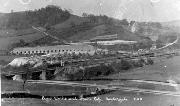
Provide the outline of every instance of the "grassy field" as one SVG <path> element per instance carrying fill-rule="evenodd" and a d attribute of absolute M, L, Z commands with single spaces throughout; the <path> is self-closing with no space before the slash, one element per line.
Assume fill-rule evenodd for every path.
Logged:
<path fill-rule="evenodd" d="M 12 44 L 16 43 L 20 41 L 22 38 L 25 42 L 29 43 L 27 42 L 32 42 L 33 41 L 41 38 L 45 36 L 40 33 L 35 32 L 37 33 L 35 33 L 30 33 L 18 35 L 14 36 L 16 35 L 11 36 L 11 35 L 4 37 L 0 36 L 0 50 L 6 50 L 12 46 Z"/>
<path fill-rule="evenodd" d="M 108 78 L 126 79 L 134 79 L 151 80 L 162 81 L 173 80 L 178 82 L 179 84 L 180 80 L 180 63 L 179 65 L 180 61 L 180 56 L 176 56 L 168 59 L 166 58 L 160 58 L 156 59 L 156 63 L 153 65 L 149 65 L 141 68 L 131 69 L 133 70 L 128 72 L 116 74 L 111 76 L 108 76 Z"/>

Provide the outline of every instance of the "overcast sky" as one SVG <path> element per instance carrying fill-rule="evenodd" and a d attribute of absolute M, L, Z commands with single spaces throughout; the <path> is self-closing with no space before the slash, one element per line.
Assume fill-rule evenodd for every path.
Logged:
<path fill-rule="evenodd" d="M 57 5 L 63 8 L 70 9 L 72 10 L 74 15 L 75 14 L 81 16 L 83 12 L 95 14 L 103 14 L 116 18 L 121 19 L 126 18 L 131 20 L 146 21 L 163 21 L 180 20 L 180 0 L 0 0 L 0 12 L 11 12 L 11 10 L 16 11 L 20 11 L 37 9 L 49 5 Z"/>

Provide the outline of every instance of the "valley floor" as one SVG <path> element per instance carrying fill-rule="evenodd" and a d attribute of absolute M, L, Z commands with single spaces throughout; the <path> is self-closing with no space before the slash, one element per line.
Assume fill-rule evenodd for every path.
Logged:
<path fill-rule="evenodd" d="M 29 105 L 38 106 L 48 106 L 52 105 L 59 106 L 59 105 L 70 106 L 73 104 L 75 106 L 81 106 L 79 105 L 88 106 L 107 106 L 111 105 L 116 106 L 122 105 L 120 106 L 179 106 L 180 104 L 180 97 L 178 96 L 166 95 L 162 94 L 158 95 L 147 93 L 143 93 L 127 92 L 119 90 L 102 95 L 99 95 L 94 97 L 86 98 L 79 100 L 55 100 L 45 99 L 23 98 L 2 98 L 1 101 L 3 106 L 9 105 L 13 106 L 17 106 L 21 105 L 25 106 Z M 131 87 L 139 87 L 145 89 L 150 89 L 163 90 L 174 91 L 179 92 L 180 84 L 179 86 L 180 80 L 180 56 L 176 56 L 168 59 L 166 58 L 156 59 L 156 61 L 154 65 L 150 65 L 140 68 L 133 69 L 130 71 L 124 73 L 114 74 L 104 78 L 109 79 L 116 79 L 116 81 L 112 80 L 107 80 L 101 81 L 103 80 L 96 81 L 98 80 L 90 81 L 76 81 L 76 83 L 97 84 L 105 85 L 110 84 L 117 84 L 126 86 Z M 2 92 L 13 91 L 21 91 L 32 92 L 35 94 L 39 94 L 39 95 L 43 94 L 50 95 L 69 95 L 74 93 L 79 94 L 83 93 L 87 93 L 87 89 L 84 87 L 76 87 L 61 85 L 56 86 L 43 84 L 30 84 L 32 83 L 26 84 L 23 89 L 23 82 L 19 82 L 6 80 L 2 78 L 1 79 L 1 90 Z M 129 81 L 122 81 L 117 79 L 135 79 L 138 81 L 140 80 L 157 81 L 157 84 L 144 84 L 144 82 L 137 82 L 137 83 Z M 167 83 L 171 81 L 172 83 L 172 81 L 177 83 L 177 87 L 176 88 L 172 86 L 171 87 L 164 85 L 158 85 L 160 80 L 161 81 Z M 138 84 L 141 83 L 143 84 Z"/>

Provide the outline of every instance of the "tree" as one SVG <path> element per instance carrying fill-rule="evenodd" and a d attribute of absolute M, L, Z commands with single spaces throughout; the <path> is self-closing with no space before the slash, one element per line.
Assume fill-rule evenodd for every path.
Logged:
<path fill-rule="evenodd" d="M 129 25 L 129 21 L 128 23 L 127 19 L 123 19 L 121 23 L 124 25 Z"/>
<path fill-rule="evenodd" d="M 26 46 L 26 41 L 25 43 L 24 39 L 20 39 L 19 42 L 19 46 L 22 47 Z"/>
<path fill-rule="evenodd" d="M 83 13 L 82 15 L 83 17 L 87 17 L 89 15 L 87 13 Z"/>
<path fill-rule="evenodd" d="M 17 29 L 17 30 L 20 29 L 28 28 L 32 26 L 39 26 L 44 27 L 47 23 L 51 26 L 64 21 L 68 19 L 70 16 L 71 11 L 69 10 L 62 10 L 59 6 L 49 5 L 49 6 L 36 10 L 38 9 L 31 11 L 26 11 L 21 13 L 15 12 L 8 14 L 7 17 L 8 21 L 6 21 L 6 24 L 8 28 Z"/>
<path fill-rule="evenodd" d="M 163 46 L 163 42 L 159 39 L 157 40 L 156 41 L 156 47 L 159 48 Z"/>
<path fill-rule="evenodd" d="M 122 59 L 121 62 L 121 69 L 123 70 L 127 70 L 133 67 L 130 61 L 128 61 L 124 59 Z"/>
<path fill-rule="evenodd" d="M 135 24 L 135 21 L 131 21 L 130 24 L 131 26 Z"/>
<path fill-rule="evenodd" d="M 89 14 L 88 17 L 89 18 L 91 23 L 95 23 L 96 21 L 96 16 L 92 14 Z"/>
<path fill-rule="evenodd" d="M 156 23 L 156 27 L 158 28 L 162 28 L 162 25 L 160 23 Z"/>
<path fill-rule="evenodd" d="M 138 33 L 142 34 L 145 30 L 141 27 L 140 27 L 138 31 Z"/>
<path fill-rule="evenodd" d="M 48 23 L 47 22 L 44 26 L 46 30 L 50 30 L 51 28 L 50 24 Z"/>
<path fill-rule="evenodd" d="M 75 27 L 77 25 L 73 22 L 70 23 L 71 27 Z"/>

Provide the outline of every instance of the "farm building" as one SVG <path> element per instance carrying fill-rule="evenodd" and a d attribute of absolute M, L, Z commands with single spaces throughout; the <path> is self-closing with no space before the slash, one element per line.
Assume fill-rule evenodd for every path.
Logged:
<path fill-rule="evenodd" d="M 53 53 L 66 54 L 64 53 L 70 54 L 74 53 L 76 54 L 83 53 L 81 54 L 86 53 L 90 53 L 88 54 L 92 55 L 94 54 L 96 50 L 93 46 L 84 44 L 78 44 L 76 45 L 64 45 L 48 46 L 44 46 L 30 47 L 14 48 L 11 52 L 11 53 L 19 55 L 22 54 L 48 54 L 52 53 L 53 55 Z"/>

